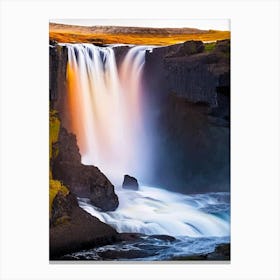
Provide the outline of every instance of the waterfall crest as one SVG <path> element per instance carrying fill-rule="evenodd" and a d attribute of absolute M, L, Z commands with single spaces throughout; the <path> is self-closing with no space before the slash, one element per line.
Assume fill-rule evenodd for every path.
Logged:
<path fill-rule="evenodd" d="M 101 47 L 90 44 L 66 44 L 68 51 L 67 80 L 68 96 L 68 102 L 71 118 L 71 129 L 76 135 L 83 163 L 97 166 L 114 182 L 120 184 L 124 174 L 130 174 L 141 179 L 148 171 L 148 167 L 151 160 L 145 130 L 145 126 L 141 112 L 143 106 L 141 97 L 142 93 L 141 82 L 146 50 L 152 48 L 147 46 L 132 47 L 128 52 L 119 67 L 117 66 L 113 47 Z"/>

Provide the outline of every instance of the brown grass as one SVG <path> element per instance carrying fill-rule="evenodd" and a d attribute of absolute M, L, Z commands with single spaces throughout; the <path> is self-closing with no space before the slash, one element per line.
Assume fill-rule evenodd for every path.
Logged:
<path fill-rule="evenodd" d="M 141 30 L 130 28 L 123 28 L 119 27 L 118 29 L 108 27 L 103 29 L 99 27 L 82 27 L 53 24 L 50 24 L 50 29 L 49 36 L 51 40 L 54 40 L 60 43 L 90 43 L 111 44 L 124 43 L 122 44 L 161 45 L 169 45 L 191 40 L 212 41 L 221 40 L 230 38 L 230 31 L 205 30 L 191 29 L 184 28 L 180 29 L 166 29 L 168 30 L 157 28 L 145 29 Z"/>

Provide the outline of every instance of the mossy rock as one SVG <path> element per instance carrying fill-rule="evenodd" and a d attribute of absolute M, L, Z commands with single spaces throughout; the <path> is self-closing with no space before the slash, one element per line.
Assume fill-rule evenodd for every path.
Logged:
<path fill-rule="evenodd" d="M 58 139 L 60 128 L 60 121 L 58 117 L 57 111 L 53 110 L 50 111 L 49 120 L 49 158 L 51 159 L 56 156 L 57 156 L 59 151 L 58 150 L 54 144 L 58 141 Z"/>
<path fill-rule="evenodd" d="M 204 46 L 204 51 L 206 52 L 210 52 L 214 50 L 215 50 L 216 46 L 216 42 L 213 42 L 209 43 L 205 43 Z"/>
<path fill-rule="evenodd" d="M 65 215 L 61 217 L 57 219 L 56 218 L 55 225 L 56 226 L 62 224 L 63 224 L 67 223 L 71 221 L 71 217 L 67 215 Z"/>
<path fill-rule="evenodd" d="M 68 195 L 69 193 L 69 191 L 67 187 L 63 185 L 60 181 L 56 180 L 50 179 L 49 188 L 49 208 L 50 212 L 51 212 L 53 201 L 56 196 L 58 193 L 59 192 L 64 196 Z"/>

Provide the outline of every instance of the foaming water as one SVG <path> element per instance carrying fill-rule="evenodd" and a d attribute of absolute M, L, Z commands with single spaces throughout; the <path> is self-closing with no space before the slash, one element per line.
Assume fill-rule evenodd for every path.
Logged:
<path fill-rule="evenodd" d="M 68 94 L 68 104 L 71 117 L 71 129 L 76 135 L 83 162 L 85 164 L 98 166 L 114 183 L 120 184 L 123 174 L 127 173 L 142 179 L 149 171 L 149 163 L 152 163 L 149 141 L 146 137 L 145 128 L 148 125 L 144 123 L 142 111 L 142 72 L 145 59 L 145 52 L 153 47 L 142 46 L 132 47 L 127 54 L 119 67 L 117 66 L 113 47 L 100 47 L 90 44 L 65 44 L 68 50 L 67 80 Z M 144 162 L 147 164 L 138 164 Z"/>
<path fill-rule="evenodd" d="M 120 204 L 117 210 L 112 212 L 101 212 L 89 203 L 90 200 L 79 198 L 79 206 L 92 215 L 115 228 L 119 232 L 134 232 L 146 234 L 165 234 L 173 236 L 204 237 L 225 237 L 230 235 L 230 226 L 229 197 L 229 193 L 215 193 L 196 195 L 187 195 L 176 193 L 161 189 L 141 185 L 139 191 L 133 191 L 121 189 L 116 191 L 119 198 Z"/>

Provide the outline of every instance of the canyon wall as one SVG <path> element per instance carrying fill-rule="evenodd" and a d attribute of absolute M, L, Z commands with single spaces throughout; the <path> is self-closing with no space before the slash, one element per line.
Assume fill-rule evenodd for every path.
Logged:
<path fill-rule="evenodd" d="M 151 100 L 150 115 L 156 129 L 154 146 L 156 157 L 153 183 L 161 185 L 171 189 L 186 193 L 195 193 L 213 191 L 229 191 L 230 185 L 230 40 L 226 40 L 204 46 L 202 42 L 191 41 L 181 44 L 156 49 L 146 55 L 145 73 L 146 97 Z"/>

